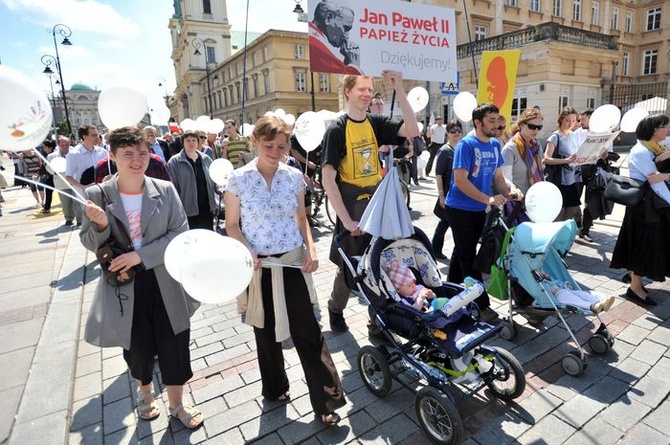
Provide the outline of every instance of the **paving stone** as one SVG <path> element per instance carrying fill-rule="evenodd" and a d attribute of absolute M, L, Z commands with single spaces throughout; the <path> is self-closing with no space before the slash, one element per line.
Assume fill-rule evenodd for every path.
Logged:
<path fill-rule="evenodd" d="M 200 358 L 205 357 L 218 352 L 223 351 L 223 345 L 219 342 L 211 344 L 202 347 L 192 348 L 190 352 L 191 358 L 192 361 Z M 206 366 L 212 366 L 210 364 Z"/>
<path fill-rule="evenodd" d="M 512 443 L 532 426 L 526 421 L 512 412 L 504 413 L 497 421 L 492 423 L 487 427 L 475 433 L 472 438 L 477 444 L 492 444 L 503 445 Z"/>
<path fill-rule="evenodd" d="M 0 369 L 2 369 L 2 379 L 0 379 L 0 392 L 18 386 L 25 386 L 29 372 L 35 352 L 34 348 L 25 348 L 0 354 Z"/>
<path fill-rule="evenodd" d="M 657 431 L 642 423 L 637 425 L 630 431 L 626 435 L 619 443 L 619 445 L 629 445 L 670 444 L 668 437 Z"/>
<path fill-rule="evenodd" d="M 649 340 L 645 340 L 631 353 L 631 357 L 637 360 L 652 366 L 661 358 L 668 348 L 665 346 L 654 342 Z"/>
<path fill-rule="evenodd" d="M 133 428 L 129 428 L 125 429 L 122 429 L 108 435 L 104 435 L 104 441 L 107 445 L 110 443 L 116 445 L 133 445 L 139 442 L 139 440 Z"/>
<path fill-rule="evenodd" d="M 102 430 L 102 423 L 98 424 L 95 424 L 70 433 L 68 437 L 68 445 L 79 445 L 83 444 L 90 445 L 104 445 Z"/>
<path fill-rule="evenodd" d="M 609 424 L 624 432 L 628 430 L 651 411 L 649 407 L 635 400 L 630 400 L 625 396 L 610 406 L 601 413 L 600 418 Z"/>
<path fill-rule="evenodd" d="M 19 404 L 24 390 L 24 386 L 17 386 L 0 392 L 0 413 L 7 413 L 0 417 L 0 443 L 5 443 L 11 432 L 11 429 L 14 423 L 15 419 L 14 413 L 18 411 Z M 6 414 L 11 413 L 10 416 Z"/>
<path fill-rule="evenodd" d="M 611 376 L 631 385 L 632 385 L 645 375 L 650 370 L 650 365 L 643 363 L 632 358 L 627 358 L 609 374 Z"/>
<path fill-rule="evenodd" d="M 523 445 L 540 444 L 548 445 L 561 444 L 576 431 L 573 427 L 564 422 L 554 415 L 549 415 L 540 421 L 532 428 L 518 438 L 518 442 Z"/>
<path fill-rule="evenodd" d="M 136 419 L 134 411 L 134 407 L 130 399 L 126 398 L 104 406 L 103 409 L 103 416 L 104 434 L 107 436 L 120 430 L 128 429 L 136 423 Z"/>
<path fill-rule="evenodd" d="M 392 393 L 385 397 L 379 399 L 366 407 L 366 410 L 375 421 L 381 423 L 402 412 L 413 409 L 414 403 L 413 394 L 409 391 L 405 389 L 401 389 Z"/>
<path fill-rule="evenodd" d="M 12 445 L 37 444 L 42 445 L 61 445 L 67 434 L 65 421 L 67 414 L 66 410 L 49 414 L 42 417 L 35 418 L 25 423 L 17 423 L 13 429 L 8 444 Z"/>
<path fill-rule="evenodd" d="M 630 385 L 623 381 L 610 376 L 603 376 L 597 383 L 590 387 L 585 391 L 583 393 L 586 397 L 608 405 L 614 402 L 626 393 L 630 389 Z"/>
<path fill-rule="evenodd" d="M 95 424 L 100 424 L 102 421 L 102 398 L 100 396 L 87 399 L 85 399 L 72 403 L 72 419 L 70 427 L 70 431 L 73 432 L 80 431 L 85 428 Z"/>
<path fill-rule="evenodd" d="M 359 442 L 362 444 L 375 443 L 373 442 L 380 438 L 387 443 L 397 443 L 406 437 L 415 432 L 419 429 L 419 426 L 414 423 L 409 417 L 404 414 L 398 414 L 398 415 L 381 424 L 377 427 L 363 434 L 359 435 Z"/>
<path fill-rule="evenodd" d="M 243 355 L 251 351 L 249 347 L 245 345 L 240 345 L 230 349 L 222 350 L 218 352 L 210 354 L 205 357 L 208 366 L 212 366 L 218 364 L 223 363 L 234 358 L 238 356 Z"/>
<path fill-rule="evenodd" d="M 622 432 L 597 417 L 585 424 L 582 429 L 574 433 L 563 445 L 589 445 L 614 444 L 622 436 Z"/>
<path fill-rule="evenodd" d="M 545 390 L 541 390 L 534 393 L 526 399 L 520 402 L 517 415 L 530 424 L 534 425 L 547 415 L 560 406 L 564 401 Z"/>
<path fill-rule="evenodd" d="M 286 443 L 284 442 L 283 442 L 279 435 L 275 433 L 275 434 L 270 435 L 256 441 L 252 442 L 253 444 L 254 445 L 278 445 Z"/>
<path fill-rule="evenodd" d="M 251 441 L 255 439 L 264 437 L 278 430 L 284 426 L 294 421 L 300 417 L 291 404 L 284 404 L 283 406 L 263 414 L 239 426 L 239 428 L 245 440 Z"/>
<path fill-rule="evenodd" d="M 631 324 L 616 336 L 617 341 L 623 341 L 637 346 L 650 334 L 650 330 L 639 326 L 634 324 Z"/>
<path fill-rule="evenodd" d="M 202 347 L 214 343 L 218 343 L 223 344 L 223 341 L 233 338 L 237 335 L 233 327 L 225 330 L 221 331 L 214 332 L 208 335 L 197 337 L 193 337 L 197 346 Z"/>
<path fill-rule="evenodd" d="M 192 395 L 196 403 L 199 404 L 205 401 L 222 396 L 230 392 L 244 387 L 244 381 L 238 376 L 234 376 L 229 378 L 225 378 L 221 381 L 210 385 L 205 386 L 192 392 Z"/>
<path fill-rule="evenodd" d="M 211 436 L 215 436 L 245 423 L 261 415 L 262 411 L 255 401 L 251 401 L 241 405 L 231 408 L 224 412 L 206 419 L 207 432 Z"/>
<path fill-rule="evenodd" d="M 123 374 L 127 372 L 128 368 L 126 363 L 122 355 L 118 355 L 102 361 L 102 369 L 103 379 L 106 380 Z"/>
<path fill-rule="evenodd" d="M 247 444 L 238 428 L 234 428 L 223 433 L 213 437 L 209 436 L 208 440 L 205 443 L 208 445 L 243 445 Z M 207 427 L 206 422 L 204 428 L 206 430 Z M 280 440 L 279 442 L 274 442 L 277 444 L 281 444 Z"/>
<path fill-rule="evenodd" d="M 670 345 L 670 327 L 662 325 L 653 329 L 648 336 L 647 339 L 653 341 L 662 345 Z"/>
<path fill-rule="evenodd" d="M 106 404 L 128 397 L 129 398 L 134 394 L 131 390 L 129 375 L 126 373 L 103 381 L 102 386 L 103 403 Z"/>
<path fill-rule="evenodd" d="M 259 381 L 252 384 L 244 386 L 243 387 L 229 392 L 223 396 L 228 406 L 233 407 L 239 405 L 248 401 L 257 399 L 261 398 L 262 387 L 262 383 Z"/>
<path fill-rule="evenodd" d="M 670 391 L 670 382 L 667 378 L 658 378 L 647 375 L 635 384 L 629 393 L 631 399 L 637 400 L 652 408 L 656 408 L 667 396 Z"/>
<path fill-rule="evenodd" d="M 344 417 L 342 419 L 336 428 L 327 428 L 317 434 L 318 443 L 323 444 L 337 444 L 348 443 L 355 440 L 358 437 L 376 427 L 378 424 L 366 411 L 358 411 L 350 416 Z"/>
<path fill-rule="evenodd" d="M 77 359 L 75 376 L 78 377 L 101 371 L 101 355 L 99 351 L 88 355 Z"/>

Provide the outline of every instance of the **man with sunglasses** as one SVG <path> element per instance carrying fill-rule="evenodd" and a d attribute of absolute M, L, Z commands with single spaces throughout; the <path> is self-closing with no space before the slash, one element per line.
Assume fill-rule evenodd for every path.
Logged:
<path fill-rule="evenodd" d="M 499 126 L 498 120 L 499 110 L 494 104 L 483 104 L 474 109 L 472 114 L 475 134 L 469 134 L 462 138 L 455 148 L 451 184 L 447 194 L 445 211 L 449 225 L 452 230 L 455 246 L 449 268 L 448 281 L 461 284 L 467 276 L 482 281 L 482 275 L 474 266 L 477 244 L 485 223 L 487 206 L 502 206 L 512 195 L 516 199 L 523 199 L 523 193 L 513 185 L 508 185 L 502 173 L 503 158 L 500 152 L 501 148 L 499 143 L 494 137 Z M 484 292 L 476 301 L 479 307 L 481 318 L 487 322 L 495 322 L 499 315 L 491 308 L 488 294 Z M 496 194 L 492 195 L 490 190 L 495 190 Z"/>

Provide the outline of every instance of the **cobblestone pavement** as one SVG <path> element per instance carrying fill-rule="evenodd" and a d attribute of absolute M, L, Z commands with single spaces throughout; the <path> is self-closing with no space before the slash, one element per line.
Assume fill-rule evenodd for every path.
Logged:
<path fill-rule="evenodd" d="M 183 444 L 385 444 L 420 445 L 430 443 L 419 427 L 414 409 L 414 394 L 395 383 L 389 396 L 379 399 L 367 390 L 357 373 L 356 356 L 360 347 L 369 343 L 366 326 L 367 314 L 364 302 L 352 296 L 345 313 L 351 331 L 339 335 L 329 331 L 326 307 L 335 267 L 326 259 L 331 237 L 328 227 L 314 229 L 321 265 L 315 276 L 324 333 L 346 390 L 347 405 L 339 411 L 344 420 L 335 428 L 326 428 L 313 416 L 298 355 L 288 344 L 285 349 L 286 368 L 291 382 L 291 403 L 282 404 L 267 402 L 260 395 L 260 381 L 252 329 L 241 323 L 233 304 L 203 306 L 193 318 L 191 350 L 195 374 L 188 386 L 185 401 L 196 403 L 206 417 L 204 427 L 191 433 L 168 417 L 165 391 L 158 400 L 162 415 L 153 422 L 138 421 L 134 411 L 135 384 L 129 377 L 119 349 L 99 349 L 82 342 L 82 330 L 99 272 L 93 256 L 80 246 L 77 230 L 64 227 L 61 213 L 40 218 L 33 207 L 34 201 L 26 189 L 5 190 L 5 216 L 0 218 L 0 304 L 0 334 L 4 340 L 0 349 L 0 444 L 123 444 L 130 443 Z M 617 296 L 615 306 L 603 317 L 616 339 L 612 350 L 602 356 L 594 355 L 586 346 L 588 367 L 580 377 L 565 376 L 559 361 L 571 348 L 565 328 L 552 316 L 535 328 L 518 317 L 519 332 L 512 342 L 497 338 L 489 343 L 507 348 L 523 363 L 527 381 L 526 393 L 509 405 L 496 400 L 484 389 L 458 405 L 467 436 L 464 444 L 670 444 L 670 402 L 666 399 L 670 390 L 670 352 L 670 292 L 666 283 L 647 283 L 660 304 L 648 310 L 621 298 L 626 286 L 619 280 L 623 272 L 607 268 L 624 209 L 618 207 L 607 221 L 597 221 L 592 231 L 593 244 L 577 241 L 565 261 L 581 286 Z M 412 215 L 417 225 L 431 236 L 437 221 L 431 213 L 436 194 L 433 179 L 412 190 Z M 592 318 L 573 316 L 568 321 L 582 343 L 597 329 Z M 449 231 L 444 251 L 448 256 L 453 246 Z M 507 306 L 494 300 L 494 307 L 503 315 Z M 445 277 L 448 263 L 441 263 Z M 161 381 L 157 367 L 155 383 Z"/>

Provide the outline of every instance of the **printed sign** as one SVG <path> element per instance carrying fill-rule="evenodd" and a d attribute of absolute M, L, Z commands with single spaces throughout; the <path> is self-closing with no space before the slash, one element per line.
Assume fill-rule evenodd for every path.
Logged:
<path fill-rule="evenodd" d="M 436 7 L 395 1 L 383 2 L 372 0 L 314 0 L 309 2 L 309 32 L 310 66 L 311 71 L 344 74 L 360 74 L 379 76 L 383 70 L 393 70 L 402 72 L 405 79 L 436 81 L 457 84 L 457 70 L 455 12 L 450 8 Z"/>
<path fill-rule="evenodd" d="M 570 166 L 575 166 L 589 164 L 595 164 L 604 152 L 608 150 L 609 147 L 617 136 L 619 135 L 620 131 L 604 134 L 597 134 L 589 133 L 584 141 L 576 153 L 577 159 L 575 163 L 571 163 Z"/>
<path fill-rule="evenodd" d="M 508 50 L 504 51 L 483 51 L 481 67 L 479 78 L 479 87 L 477 95 L 477 104 L 491 103 L 500 109 L 500 114 L 506 118 L 506 121 L 509 125 L 511 118 L 511 110 L 513 99 L 520 54 L 520 50 Z"/>

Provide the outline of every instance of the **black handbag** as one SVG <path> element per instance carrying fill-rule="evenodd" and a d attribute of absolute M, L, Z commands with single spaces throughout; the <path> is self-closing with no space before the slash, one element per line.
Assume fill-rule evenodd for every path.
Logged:
<path fill-rule="evenodd" d="M 562 181 L 562 172 L 564 168 L 569 167 L 565 164 L 549 165 L 545 164 L 544 170 L 545 176 L 545 180 L 552 183 L 560 188 Z M 557 159 L 563 159 L 564 157 L 559 154 L 559 149 L 560 135 L 557 134 L 556 146 L 552 154 L 552 158 Z"/>
<path fill-rule="evenodd" d="M 112 234 L 96 251 L 96 257 L 101 267 L 106 282 L 114 287 L 128 284 L 134 280 L 137 270 L 137 265 L 128 270 L 123 275 L 118 271 L 111 271 L 109 268 L 111 261 L 115 258 L 123 254 L 134 250 L 131 240 L 122 222 L 114 216 L 116 223 L 120 230 L 123 237 L 123 242 L 121 243 L 115 239 Z M 103 209 L 106 213 L 106 207 L 109 202 L 106 194 L 100 185 L 96 184 L 100 189 L 103 197 Z"/>
<path fill-rule="evenodd" d="M 615 203 L 627 206 L 636 206 L 643 200 L 646 188 L 645 183 L 625 176 L 617 175 L 612 175 L 603 193 L 604 198 Z"/>

